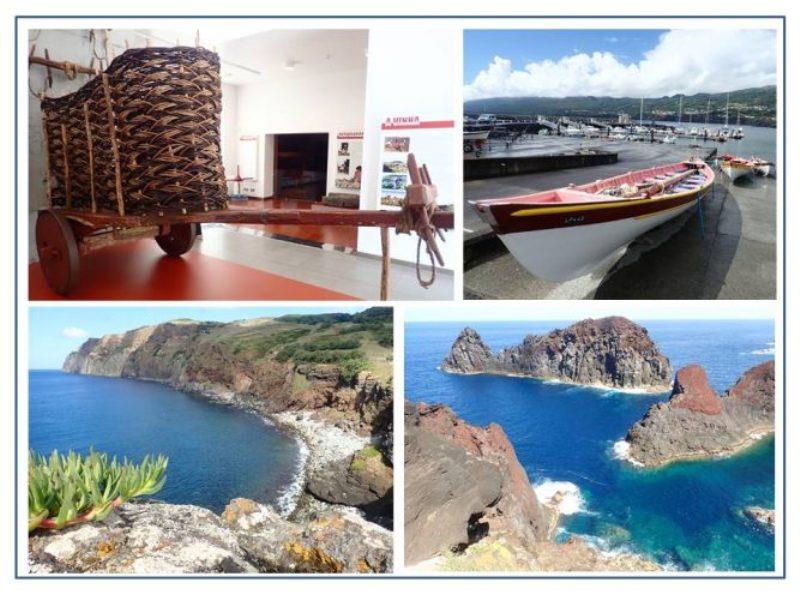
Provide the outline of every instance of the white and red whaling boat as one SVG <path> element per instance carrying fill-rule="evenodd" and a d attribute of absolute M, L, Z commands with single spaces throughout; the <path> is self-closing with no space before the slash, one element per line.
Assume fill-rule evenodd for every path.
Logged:
<path fill-rule="evenodd" d="M 727 154 L 719 155 L 718 162 L 720 170 L 725 173 L 732 182 L 744 177 L 751 178 L 755 175 L 755 167 L 753 162 L 749 160 Z"/>
<path fill-rule="evenodd" d="M 672 219 L 694 206 L 713 185 L 715 173 L 704 161 L 693 160 L 637 171 L 579 186 L 571 186 L 533 194 L 502 199 L 471 201 L 474 207 L 484 221 L 488 222 L 518 262 L 534 276 L 554 282 L 570 280 L 590 272 L 641 234 Z"/>

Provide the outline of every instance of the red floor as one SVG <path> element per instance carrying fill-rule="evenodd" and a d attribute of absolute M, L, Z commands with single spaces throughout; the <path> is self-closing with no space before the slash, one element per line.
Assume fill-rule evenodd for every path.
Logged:
<path fill-rule="evenodd" d="M 102 248 L 81 257 L 81 271 L 79 285 L 67 298 L 57 295 L 47 286 L 38 263 L 29 265 L 29 300 L 351 300 L 357 298 L 326 289 L 205 255 L 194 250 L 178 259 L 166 257 L 153 240 L 139 240 Z"/>
<path fill-rule="evenodd" d="M 357 237 L 358 229 L 354 227 L 331 226 L 261 225 L 245 225 L 250 229 L 261 229 L 272 234 L 307 241 L 355 249 L 357 245 Z M 230 207 L 242 210 L 260 210 L 271 208 L 308 209 L 316 211 L 330 210 L 332 208 L 317 202 L 283 199 L 271 199 L 257 200 L 252 199 L 244 201 L 230 201 Z"/>

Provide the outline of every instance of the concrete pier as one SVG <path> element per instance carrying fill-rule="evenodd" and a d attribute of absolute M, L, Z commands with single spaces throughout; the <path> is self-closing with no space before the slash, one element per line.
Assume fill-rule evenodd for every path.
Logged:
<path fill-rule="evenodd" d="M 562 169 L 570 169 L 612 164 L 618 161 L 617 153 L 599 150 L 594 152 L 580 152 L 526 156 L 485 157 L 464 161 L 464 181 L 551 171 Z"/>
<path fill-rule="evenodd" d="M 574 183 L 579 184 L 631 171 L 685 159 L 692 155 L 705 155 L 710 148 L 699 149 L 686 146 L 622 142 L 602 142 L 603 146 L 615 147 L 620 157 L 618 164 L 465 182 L 465 251 L 464 298 L 567 299 L 602 298 L 615 299 L 772 299 L 776 293 L 776 235 L 777 207 L 775 178 L 759 178 L 732 183 L 719 171 L 714 190 L 702 203 L 705 231 L 702 236 L 698 211 L 692 210 L 638 238 L 624 251 L 591 274 L 564 283 L 550 283 L 535 278 L 523 269 L 477 215 L 467 200 L 506 197 L 550 189 Z"/>

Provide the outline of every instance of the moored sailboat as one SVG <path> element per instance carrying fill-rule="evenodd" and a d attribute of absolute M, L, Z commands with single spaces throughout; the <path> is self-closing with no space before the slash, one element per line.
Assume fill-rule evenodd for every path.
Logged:
<path fill-rule="evenodd" d="M 488 223 L 520 264 L 536 277 L 554 282 L 565 281 L 589 273 L 641 234 L 676 217 L 695 205 L 711 187 L 714 181 L 714 172 L 704 161 L 691 160 L 633 172 L 583 185 L 567 187 L 516 197 L 471 202 L 483 220 Z"/>

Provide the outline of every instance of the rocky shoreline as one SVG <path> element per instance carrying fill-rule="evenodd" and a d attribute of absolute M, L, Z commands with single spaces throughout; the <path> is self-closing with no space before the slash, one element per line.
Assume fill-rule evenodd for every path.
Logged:
<path fill-rule="evenodd" d="M 89 340 L 65 359 L 63 371 L 84 375 L 134 379 L 165 385 L 209 402 L 253 413 L 299 442 L 297 474 L 274 507 L 248 499 L 233 499 L 220 517 L 201 507 L 150 502 L 129 503 L 120 510 L 121 520 L 85 524 L 60 531 L 36 532 L 30 537 L 31 568 L 55 572 L 197 572 L 382 572 L 392 569 L 391 385 L 373 376 L 361 360 L 358 371 L 336 361 L 336 326 L 267 319 L 226 323 L 179 320 Z M 84 538 L 96 545 L 81 551 L 94 552 L 111 538 L 115 557 L 84 564 L 80 553 L 56 556 L 49 550 L 74 546 Z M 139 538 L 146 534 L 163 540 L 178 558 L 165 555 L 156 566 L 141 562 Z M 187 534 L 172 527 L 168 514 L 182 513 Z M 194 544 L 206 544 L 209 560 L 195 557 Z M 350 342 L 372 330 L 355 329 L 349 335 Z M 292 352 L 310 362 L 295 363 Z M 375 358 L 378 371 L 385 372 L 380 359 Z M 372 312 L 370 318 L 384 318 Z"/>
<path fill-rule="evenodd" d="M 536 572 L 573 571 L 658 571 L 664 568 L 644 557 L 628 552 L 605 552 L 575 535 L 563 544 L 554 540 L 561 514 L 559 505 L 563 498 L 558 492 L 545 499 L 538 497 L 502 428 L 495 424 L 483 428 L 470 425 L 461 419 L 446 405 L 407 404 L 405 408 L 406 433 L 405 494 L 406 498 L 405 535 L 406 564 L 415 572 L 444 571 L 466 572 L 485 571 L 519 571 Z"/>
<path fill-rule="evenodd" d="M 563 329 L 557 329 L 543 335 L 527 335 L 521 343 L 494 353 L 473 328 L 465 328 L 454 341 L 440 368 L 445 372 L 463 375 L 476 374 L 489 374 L 529 378 L 609 389 L 648 393 L 667 391 L 672 373 L 669 361 L 650 338 L 646 329 L 622 317 L 609 317 L 601 319 L 586 319 Z"/>
<path fill-rule="evenodd" d="M 719 396 L 710 388 L 704 369 L 698 365 L 690 365 L 681 369 L 676 375 L 671 395 L 667 402 L 654 404 L 640 420 L 627 433 L 625 442 L 628 446 L 626 458 L 638 466 L 657 467 L 680 461 L 724 457 L 741 451 L 756 444 L 765 436 L 774 432 L 775 400 L 774 361 L 767 361 L 746 371 L 726 394 Z"/>

